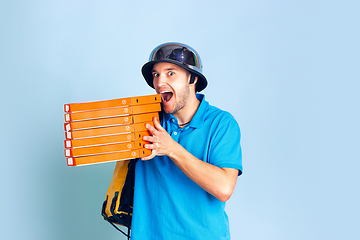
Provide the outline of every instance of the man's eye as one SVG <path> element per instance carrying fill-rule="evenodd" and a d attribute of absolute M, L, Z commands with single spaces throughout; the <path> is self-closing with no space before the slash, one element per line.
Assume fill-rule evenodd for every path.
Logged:
<path fill-rule="evenodd" d="M 169 74 L 167 75 L 171 76 L 175 74 L 174 72 L 171 71 L 167 73 Z"/>
<path fill-rule="evenodd" d="M 154 78 L 155 77 L 158 77 L 160 75 L 157 73 L 153 73 Z"/>

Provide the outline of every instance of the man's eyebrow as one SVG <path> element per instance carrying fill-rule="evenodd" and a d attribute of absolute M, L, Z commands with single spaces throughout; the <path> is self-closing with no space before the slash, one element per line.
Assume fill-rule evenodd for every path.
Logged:
<path fill-rule="evenodd" d="M 177 70 L 177 68 L 167 68 L 163 70 L 169 71 L 173 70 Z M 152 72 L 157 72 L 157 71 L 153 69 Z"/>

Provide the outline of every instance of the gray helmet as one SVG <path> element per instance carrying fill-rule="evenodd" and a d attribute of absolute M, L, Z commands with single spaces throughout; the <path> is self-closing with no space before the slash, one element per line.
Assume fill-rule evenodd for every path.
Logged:
<path fill-rule="evenodd" d="M 150 87 L 154 88 L 153 83 L 153 78 L 152 71 L 154 63 L 163 62 L 167 62 L 175 64 L 180 66 L 189 71 L 193 75 L 198 76 L 198 80 L 196 84 L 196 91 L 199 92 L 206 88 L 207 84 L 207 81 L 205 77 L 202 73 L 202 63 L 199 55 L 194 49 L 189 46 L 179 43 L 171 42 L 162 44 L 155 48 L 151 53 L 149 58 L 149 62 L 143 65 L 142 69 L 142 73 L 146 81 Z"/>

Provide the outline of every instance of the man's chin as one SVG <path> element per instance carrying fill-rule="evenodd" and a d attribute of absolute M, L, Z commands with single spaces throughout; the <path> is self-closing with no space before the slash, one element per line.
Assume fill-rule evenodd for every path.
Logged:
<path fill-rule="evenodd" d="M 164 112 L 168 114 L 173 114 L 174 108 L 175 106 L 172 104 L 166 104 L 162 103 L 162 107 Z"/>
<path fill-rule="evenodd" d="M 163 109 L 165 113 L 169 114 L 173 114 L 173 108 L 168 107 L 164 107 L 163 105 Z"/>

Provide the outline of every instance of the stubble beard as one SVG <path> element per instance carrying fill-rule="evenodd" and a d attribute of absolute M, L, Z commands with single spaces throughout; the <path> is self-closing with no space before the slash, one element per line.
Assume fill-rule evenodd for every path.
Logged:
<path fill-rule="evenodd" d="M 188 100 L 190 93 L 189 85 L 185 85 L 179 92 L 180 93 L 176 94 L 177 100 L 175 103 L 175 105 L 172 112 L 171 113 L 172 115 L 176 113 L 182 109 L 183 108 L 184 108 Z"/>

